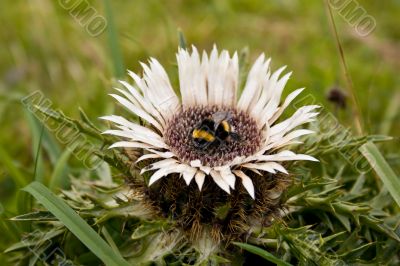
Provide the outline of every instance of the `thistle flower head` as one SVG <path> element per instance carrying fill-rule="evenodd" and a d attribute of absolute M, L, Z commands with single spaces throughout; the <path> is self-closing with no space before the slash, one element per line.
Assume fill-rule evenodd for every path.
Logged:
<path fill-rule="evenodd" d="M 310 156 L 303 154 L 296 154 L 286 148 L 291 144 L 299 143 L 297 138 L 313 132 L 309 130 L 295 128 L 313 120 L 317 114 L 314 105 L 300 107 L 292 116 L 282 121 L 277 122 L 283 112 L 303 89 L 294 90 L 281 104 L 281 95 L 291 73 L 282 76 L 285 66 L 272 73 L 269 67 L 271 60 L 262 55 L 258 57 L 249 72 L 243 89 L 239 88 L 239 68 L 237 52 L 231 56 L 224 50 L 220 54 L 215 46 L 210 55 L 203 51 L 201 57 L 196 48 L 192 47 L 192 52 L 180 48 L 177 54 L 180 98 L 175 92 L 164 69 L 156 59 L 150 59 L 148 65 L 142 64 L 144 72 L 142 77 L 132 72 L 128 72 L 135 82 L 135 86 L 121 80 L 126 90 L 117 89 L 121 95 L 111 94 L 115 99 L 146 123 L 139 124 L 123 117 L 113 115 L 102 118 L 113 122 L 118 129 L 107 130 L 103 133 L 122 138 L 109 148 L 124 148 L 135 152 L 134 163 L 146 182 L 137 179 L 137 173 L 127 180 L 136 191 L 142 191 L 149 203 L 167 217 L 171 217 L 183 228 L 188 231 L 191 238 L 198 238 L 202 233 L 204 226 L 208 226 L 214 240 L 234 239 L 244 234 L 251 224 L 267 225 L 280 214 L 280 196 L 287 186 L 289 173 L 283 165 L 286 161 L 301 160 L 317 160 Z"/>
<path fill-rule="evenodd" d="M 209 57 L 205 51 L 200 55 L 194 46 L 191 53 L 184 49 L 179 49 L 177 56 L 181 99 L 177 96 L 164 69 L 156 59 L 150 59 L 148 65 L 142 64 L 145 73 L 141 77 L 132 72 L 128 72 L 135 82 L 135 86 L 121 80 L 126 90 L 117 89 L 121 95 L 111 94 L 115 99 L 135 115 L 146 121 L 146 125 L 141 125 L 119 116 L 111 115 L 102 118 L 116 124 L 117 130 L 108 130 L 104 133 L 122 137 L 121 141 L 114 143 L 111 148 L 123 148 L 142 149 L 146 152 L 136 161 L 152 160 L 152 163 L 142 169 L 141 173 L 153 171 L 149 181 L 150 186 L 159 180 L 175 173 L 181 176 L 188 186 L 194 179 L 200 191 L 206 179 L 210 178 L 223 190 L 228 193 L 235 189 L 237 179 L 239 179 L 252 198 L 255 198 L 254 180 L 248 176 L 250 171 L 262 174 L 258 178 L 262 178 L 263 173 L 288 173 L 281 163 L 285 161 L 298 160 L 315 160 L 312 156 L 294 153 L 284 148 L 297 142 L 298 137 L 313 133 L 309 130 L 295 128 L 312 120 L 318 114 L 314 111 L 318 106 L 311 105 L 301 107 L 289 118 L 281 122 L 276 122 L 287 107 L 303 89 L 295 90 L 280 104 L 283 89 L 291 74 L 281 76 L 285 66 L 272 73 L 270 69 L 270 59 L 266 59 L 264 55 L 259 56 L 250 70 L 242 92 L 239 96 L 239 68 L 237 52 L 232 56 L 225 50 L 219 53 L 215 46 Z M 221 138 L 216 134 L 217 122 L 211 119 L 215 113 L 225 113 L 230 130 L 227 134 L 234 133 L 237 138 L 227 137 Z M 202 132 L 206 147 L 197 147 L 193 141 L 193 130 L 207 119 L 215 123 Z"/>

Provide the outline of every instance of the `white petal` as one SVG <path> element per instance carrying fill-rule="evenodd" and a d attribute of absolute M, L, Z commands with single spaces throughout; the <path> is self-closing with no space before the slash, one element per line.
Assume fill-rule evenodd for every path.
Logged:
<path fill-rule="evenodd" d="M 192 96 L 189 92 L 189 87 L 188 82 L 189 84 L 192 72 L 193 71 L 189 71 L 190 66 L 189 59 L 189 55 L 187 51 L 185 49 L 179 48 L 178 52 L 176 56 L 178 67 L 179 78 L 180 86 L 180 90 L 182 102 L 183 106 L 192 105 L 194 105 L 194 101 Z"/>
<path fill-rule="evenodd" d="M 208 166 L 201 166 L 199 167 L 201 171 L 202 171 L 208 175 L 211 173 L 212 168 Z"/>
<path fill-rule="evenodd" d="M 175 171 L 176 165 L 170 165 L 169 167 L 165 167 L 158 170 L 154 172 L 150 178 L 149 182 L 149 186 L 150 186 L 155 182 L 162 178 L 163 177 Z"/>
<path fill-rule="evenodd" d="M 193 167 L 199 168 L 200 170 L 204 172 L 208 175 L 209 175 L 211 171 L 211 167 L 202 165 L 200 160 L 194 160 L 190 162 L 190 165 Z"/>
<path fill-rule="evenodd" d="M 265 81 L 268 77 L 267 72 L 271 60 L 269 59 L 265 61 L 265 57 L 262 53 L 255 62 L 249 72 L 246 83 L 238 103 L 238 108 L 244 111 L 248 111 L 249 107 L 255 105 L 259 98 L 263 85 Z"/>
<path fill-rule="evenodd" d="M 273 124 L 282 114 L 283 112 L 289 105 L 304 89 L 305 88 L 301 88 L 294 91 L 287 96 L 283 104 L 282 105 L 277 111 L 268 121 L 269 124 Z"/>
<path fill-rule="evenodd" d="M 265 106 L 272 96 L 270 92 L 265 88 L 265 83 L 266 85 L 269 79 L 270 74 L 269 72 L 264 75 L 264 77 L 263 84 L 260 91 L 260 95 L 257 100 L 253 106 L 249 106 L 248 111 L 255 119 L 256 117 L 257 122 L 260 122 L 260 115 L 261 111 L 265 108 Z"/>
<path fill-rule="evenodd" d="M 205 180 L 205 173 L 202 171 L 198 170 L 196 173 L 195 178 L 195 180 L 198 186 L 200 191 L 201 191 L 203 185 Z"/>
<path fill-rule="evenodd" d="M 140 174 L 142 174 L 147 171 L 151 170 L 155 170 L 156 169 L 168 167 L 172 165 L 177 165 L 177 160 L 175 159 L 170 158 L 168 159 L 164 159 L 162 160 L 149 165 L 150 166 L 145 167 L 141 170 Z"/>
<path fill-rule="evenodd" d="M 195 175 L 197 171 L 196 168 L 193 168 L 189 166 L 187 166 L 185 170 L 184 172 L 183 170 L 183 177 L 187 185 L 189 185 L 191 181 Z"/>
<path fill-rule="evenodd" d="M 230 105 L 236 105 L 237 99 L 238 90 L 239 82 L 239 69 L 238 56 L 236 51 L 233 56 L 229 61 L 228 70 L 227 69 L 228 78 L 226 86 L 227 86 L 224 91 L 224 96 L 225 104 Z"/>
<path fill-rule="evenodd" d="M 122 90 L 116 89 L 122 93 L 135 104 L 135 101 L 139 104 L 140 105 L 136 105 L 141 108 L 154 117 L 164 126 L 165 126 L 165 121 L 161 114 L 159 112 L 152 104 L 149 99 L 141 95 L 138 90 L 127 82 L 125 81 L 118 81 L 129 91 L 130 95 L 128 96 L 126 92 L 124 93 L 120 91 Z M 135 81 L 137 84 L 141 84 L 142 87 L 145 86 L 143 81 L 137 75 L 130 71 L 128 71 L 129 75 L 136 78 Z M 132 97 L 134 100 L 136 100 L 132 101 Z"/>
<path fill-rule="evenodd" d="M 255 169 L 248 169 L 251 171 L 261 176 L 262 176 L 262 174 L 259 170 Z"/>
<path fill-rule="evenodd" d="M 150 148 L 154 146 L 138 142 L 130 141 L 121 141 L 119 142 L 113 143 L 110 147 L 109 145 L 109 149 L 122 147 L 127 148 Z"/>
<path fill-rule="evenodd" d="M 175 156 L 175 154 L 169 151 L 163 152 L 159 151 L 149 148 L 145 150 L 149 150 L 147 151 L 160 155 L 160 157 L 166 158 L 170 158 Z"/>
<path fill-rule="evenodd" d="M 282 138 L 283 137 L 277 136 L 279 137 L 275 140 L 270 140 L 270 142 L 266 148 L 269 150 L 271 149 L 275 149 L 279 148 L 293 144 L 297 143 L 301 143 L 302 142 L 292 141 L 295 139 L 301 136 L 307 135 L 310 134 L 315 133 L 314 131 L 305 129 L 299 129 L 301 130 L 296 130 L 291 132 Z"/>
<path fill-rule="evenodd" d="M 143 108 L 141 104 L 129 93 L 126 91 L 122 89 L 117 88 L 113 88 L 122 94 L 123 95 L 136 106 L 139 108 Z"/>
<path fill-rule="evenodd" d="M 290 151 L 283 151 L 276 154 L 264 155 L 260 155 L 251 157 L 251 160 L 258 161 L 284 161 L 303 160 L 314 161 L 318 161 L 318 160 L 311 156 L 303 154 L 295 154 L 294 152 Z"/>
<path fill-rule="evenodd" d="M 268 144 L 269 142 L 270 144 L 270 129 L 268 124 L 265 124 L 264 128 L 262 130 L 261 128 L 262 143 Z"/>
<path fill-rule="evenodd" d="M 282 136 L 287 132 L 300 125 L 309 122 L 313 120 L 311 119 L 318 115 L 318 113 L 312 111 L 320 107 L 316 105 L 310 105 L 308 106 L 304 106 L 300 108 L 289 118 L 271 127 L 271 131 L 270 134 L 272 136 L 276 134 L 280 134 Z"/>
<path fill-rule="evenodd" d="M 137 163 L 144 160 L 151 159 L 160 158 L 161 156 L 157 154 L 146 154 L 141 156 L 136 160 L 136 164 Z"/>
<path fill-rule="evenodd" d="M 178 173 L 184 175 L 184 178 L 187 184 L 189 184 L 193 177 L 194 176 L 190 174 L 194 171 L 195 174 L 196 170 L 189 166 L 185 164 L 181 164 L 177 162 L 173 163 L 167 162 L 165 164 L 160 167 L 160 169 L 155 172 L 151 177 L 149 182 L 149 186 L 164 176 L 173 173 Z M 171 159 L 167 159 L 163 161 L 170 160 Z M 160 165 L 156 166 L 159 167 Z"/>
<path fill-rule="evenodd" d="M 226 165 L 231 166 L 232 166 L 236 165 L 241 164 L 246 157 L 244 156 L 238 156 L 234 158 L 231 162 Z"/>
<path fill-rule="evenodd" d="M 234 174 L 232 174 L 230 167 L 226 167 L 220 171 L 220 174 L 223 180 L 233 189 L 235 188 L 235 181 L 236 179 Z"/>
<path fill-rule="evenodd" d="M 278 82 L 274 80 L 275 76 L 273 75 L 277 74 L 276 78 L 284 68 L 285 67 L 281 68 L 272 75 L 271 79 L 273 79 L 270 84 L 267 85 L 271 87 L 269 90 L 272 95 L 271 99 L 263 110 L 259 113 L 258 112 L 259 117 L 261 115 L 262 124 L 267 123 L 269 119 L 273 116 L 276 111 L 279 104 L 283 89 L 291 75 L 291 72 L 282 77 Z M 253 114 L 256 115 L 258 114 Z"/>
<path fill-rule="evenodd" d="M 192 53 L 190 57 L 191 58 L 190 62 L 190 66 L 186 66 L 188 71 L 189 70 L 193 71 L 185 77 L 186 82 L 185 86 L 188 91 L 194 94 L 194 102 L 198 105 L 207 105 L 208 94 L 207 90 L 206 79 L 207 71 L 205 63 L 201 62 L 199 54 L 195 46 L 192 45 Z M 181 88 L 182 90 L 182 85 Z"/>
<path fill-rule="evenodd" d="M 197 160 L 192 160 L 190 163 L 191 166 L 194 167 L 198 167 L 198 168 L 202 166 L 201 162 L 198 158 Z"/>
<path fill-rule="evenodd" d="M 281 165 L 275 162 L 265 162 L 261 163 L 257 162 L 258 163 L 249 163 L 242 165 L 243 167 L 247 168 L 251 168 L 266 171 L 275 174 L 276 172 L 276 170 L 283 173 L 288 174 L 288 173 L 285 168 Z"/>
<path fill-rule="evenodd" d="M 238 86 L 238 68 L 239 70 L 237 54 L 235 54 L 231 59 L 227 50 L 223 50 L 219 56 L 216 46 L 214 46 L 209 58 L 207 66 L 207 72 L 208 104 L 213 105 L 234 105 L 236 102 L 236 97 Z"/>
<path fill-rule="evenodd" d="M 147 136 L 139 133 L 141 133 L 141 132 L 130 130 L 108 130 L 104 132 L 101 134 L 106 134 L 123 137 L 128 138 L 131 140 L 135 141 L 139 141 L 150 145 L 154 147 L 161 148 L 168 148 L 168 147 L 164 142 L 162 139 L 153 138 L 148 135 Z"/>
<path fill-rule="evenodd" d="M 229 194 L 230 194 L 230 188 L 229 186 L 224 180 L 221 176 L 219 172 L 212 169 L 210 173 L 214 181 L 218 186 Z"/>
<path fill-rule="evenodd" d="M 180 89 L 182 97 L 182 101 L 185 106 L 194 104 L 203 105 L 207 105 L 207 89 L 206 80 L 207 76 L 206 61 L 200 62 L 199 54 L 196 48 L 192 45 L 192 55 L 186 50 L 179 48 L 177 56 L 178 67 L 179 75 Z"/>
<path fill-rule="evenodd" d="M 226 105 L 235 105 L 238 86 L 238 81 L 239 69 L 237 52 L 230 58 L 229 53 L 225 50 L 219 55 L 216 47 L 214 46 L 209 58 L 204 51 L 201 61 L 197 50 L 193 45 L 191 55 L 187 50 L 179 49 L 177 56 L 180 86 L 182 98 L 182 102 L 184 106 L 213 104 Z"/>
<path fill-rule="evenodd" d="M 315 131 L 306 129 L 300 129 L 292 131 L 291 132 L 284 136 L 285 141 L 287 140 L 291 140 L 302 136 L 311 134 L 315 133 Z M 271 138 L 271 142 L 272 140 L 274 138 Z"/>
<path fill-rule="evenodd" d="M 242 179 L 242 183 L 245 188 L 253 199 L 255 199 L 255 191 L 253 183 L 250 177 L 249 177 L 241 171 L 239 170 L 233 170 L 234 174 Z"/>
<path fill-rule="evenodd" d="M 215 82 L 214 78 L 217 66 L 218 54 L 217 48 L 214 46 L 209 58 L 208 63 L 207 72 L 207 76 L 208 96 L 208 103 L 211 105 L 215 105 L 217 96 L 215 95 L 220 92 L 216 89 L 216 88 L 215 84 L 210 84 Z"/>
<path fill-rule="evenodd" d="M 302 160 L 313 161 L 318 162 L 319 160 L 309 155 L 303 154 L 296 154 L 290 151 L 287 151 L 276 154 L 276 158 L 273 159 L 276 161 Z"/>
<path fill-rule="evenodd" d="M 280 75 L 286 67 L 284 66 L 279 69 L 272 74 L 271 78 L 268 78 L 264 73 L 265 79 L 262 85 L 262 91 L 261 96 L 253 106 L 249 106 L 249 111 L 253 117 L 255 117 L 260 124 L 263 125 L 268 117 L 272 116 L 279 103 L 282 92 L 285 84 L 289 77 L 291 73 L 287 74 L 279 80 L 278 79 Z"/>
<path fill-rule="evenodd" d="M 286 174 L 288 174 L 287 170 L 280 164 L 275 162 L 271 162 L 268 164 L 272 164 L 274 168 L 275 169 L 280 172 Z"/>
<path fill-rule="evenodd" d="M 267 163 L 262 164 L 252 163 L 245 163 L 247 164 L 243 164 L 242 167 L 252 169 L 256 169 L 266 171 L 270 173 L 271 173 L 275 174 L 276 172 L 272 166 Z"/>
<path fill-rule="evenodd" d="M 109 115 L 111 116 L 104 116 L 99 118 L 101 119 L 109 121 L 110 121 L 118 125 L 124 126 L 128 128 L 137 132 L 139 132 L 144 135 L 148 136 L 154 139 L 162 140 L 161 136 L 152 130 L 148 128 L 129 121 L 123 117 L 114 115 Z"/>
<path fill-rule="evenodd" d="M 165 120 L 167 120 L 172 116 L 179 106 L 179 100 L 172 87 L 169 80 L 168 76 L 163 68 L 159 62 L 155 59 L 151 58 L 149 62 L 149 67 L 145 64 L 141 63 L 144 70 L 143 78 L 147 86 L 148 90 L 148 95 L 154 107 L 158 110 Z"/>
<path fill-rule="evenodd" d="M 123 105 L 126 108 L 132 112 L 136 115 L 140 117 L 156 127 L 161 132 L 163 132 L 163 128 L 159 122 L 158 122 L 150 115 L 142 109 L 136 106 L 132 103 L 126 99 L 118 95 L 114 94 L 110 94 L 110 95 Z"/>
<path fill-rule="evenodd" d="M 305 143 L 301 141 L 297 141 L 293 140 L 293 141 L 286 142 L 278 145 L 278 146 L 273 145 L 273 148 L 272 146 L 268 147 L 268 150 L 275 151 L 285 147 L 288 146 L 303 144 Z"/>

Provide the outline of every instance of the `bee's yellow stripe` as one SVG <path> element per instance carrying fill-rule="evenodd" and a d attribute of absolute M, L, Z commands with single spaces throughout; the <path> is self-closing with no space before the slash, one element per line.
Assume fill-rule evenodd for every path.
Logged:
<path fill-rule="evenodd" d="M 223 127 L 223 128 L 226 132 L 230 132 L 230 127 L 229 123 L 225 120 L 224 119 L 221 123 Z"/>
<path fill-rule="evenodd" d="M 210 133 L 204 130 L 195 129 L 194 131 L 193 129 L 192 137 L 194 138 L 203 139 L 209 142 L 211 142 L 215 140 L 215 137 Z"/>

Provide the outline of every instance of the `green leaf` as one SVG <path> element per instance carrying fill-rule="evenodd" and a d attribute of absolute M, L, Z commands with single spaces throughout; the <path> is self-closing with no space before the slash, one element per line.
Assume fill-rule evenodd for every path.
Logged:
<path fill-rule="evenodd" d="M 39 246 L 48 240 L 60 235 L 64 233 L 64 229 L 55 229 L 48 231 L 44 232 L 40 232 L 32 233 L 27 237 L 23 239 L 19 242 L 14 244 L 5 250 L 4 253 L 12 252 L 15 251 L 34 246 L 38 247 Z"/>
<path fill-rule="evenodd" d="M 113 183 L 111 171 L 111 170 L 108 163 L 104 162 L 100 163 L 96 170 L 97 175 L 102 182 L 108 187 L 112 187 Z"/>
<path fill-rule="evenodd" d="M 334 214 L 336 217 L 338 219 L 348 232 L 351 232 L 351 226 L 350 219 L 346 216 L 338 213 L 334 213 Z"/>
<path fill-rule="evenodd" d="M 368 142 L 360 147 L 360 151 L 368 161 L 373 169 L 374 169 L 393 198 L 397 203 L 400 207 L 400 180 L 386 161 L 374 143 Z"/>
<path fill-rule="evenodd" d="M 38 212 L 33 212 L 20 215 L 17 216 L 10 219 L 10 220 L 15 221 L 52 221 L 56 220 L 56 219 L 52 213 L 47 211 L 36 211 Z"/>
<path fill-rule="evenodd" d="M 178 29 L 178 35 L 179 43 L 179 47 L 183 49 L 186 49 L 186 40 L 184 35 L 181 29 Z"/>
<path fill-rule="evenodd" d="M 290 266 L 291 264 L 284 261 L 276 257 L 267 251 L 261 248 L 249 244 L 236 242 L 233 242 L 235 245 L 245 250 L 262 257 L 263 258 L 269 261 L 274 263 L 279 266 Z"/>
<path fill-rule="evenodd" d="M 215 208 L 215 216 L 219 219 L 224 220 L 222 219 L 226 219 L 227 215 L 228 215 L 232 208 L 230 203 L 225 203 L 227 204 L 224 204 Z"/>
<path fill-rule="evenodd" d="M 92 126 L 89 125 L 85 122 L 70 118 L 70 117 L 65 116 L 62 112 L 53 110 L 48 108 L 45 108 L 41 106 L 36 105 L 32 107 L 36 109 L 35 110 L 48 118 L 50 118 L 55 121 L 54 122 L 58 123 L 85 134 L 86 135 L 97 139 L 103 141 L 107 141 L 107 138 L 100 133 L 97 129 L 93 129 Z"/>
<path fill-rule="evenodd" d="M 368 243 L 363 245 L 356 248 L 354 248 L 345 253 L 340 255 L 340 257 L 345 259 L 345 261 L 350 261 L 361 257 L 363 253 L 367 251 L 367 249 L 373 245 L 377 244 L 373 242 L 372 243 Z"/>
<path fill-rule="evenodd" d="M 131 218 L 140 219 L 149 219 L 153 218 L 154 212 L 148 206 L 139 203 L 135 204 L 135 202 L 132 202 L 127 205 L 118 208 L 97 210 L 90 212 L 88 212 L 87 215 L 91 215 L 98 218 L 97 219 L 96 223 L 99 224 L 104 222 L 112 218 L 117 217 Z"/>
<path fill-rule="evenodd" d="M 131 237 L 133 240 L 137 240 L 145 237 L 154 233 L 164 230 L 167 224 L 163 221 L 158 221 L 160 222 L 146 222 L 141 225 L 137 228 L 136 228 Z"/>
<path fill-rule="evenodd" d="M 395 230 L 391 228 L 382 221 L 378 219 L 371 217 L 363 215 L 361 215 L 360 218 L 360 220 L 362 224 L 367 226 L 374 230 L 383 234 L 386 234 L 387 236 L 392 238 L 398 242 L 400 242 L 400 237 L 397 235 Z"/>
<path fill-rule="evenodd" d="M 130 265 L 122 257 L 121 255 L 115 253 L 112 249 L 89 225 L 73 210 L 61 199 L 55 195 L 39 182 L 33 182 L 23 189 L 23 190 L 31 194 L 47 209 L 56 217 L 89 249 L 107 265 Z"/>
<path fill-rule="evenodd" d="M 82 121 L 83 122 L 93 129 L 94 130 L 99 131 L 97 132 L 101 132 L 101 130 L 99 130 L 89 118 L 82 108 L 79 107 L 79 111 L 80 117 Z"/>
<path fill-rule="evenodd" d="M 129 248 L 122 251 L 124 255 L 129 258 L 129 262 L 133 265 L 168 265 L 164 259 L 171 254 L 175 255 L 175 251 L 184 244 L 186 244 L 182 232 L 175 230 L 170 231 L 165 231 L 153 234 L 149 236 L 144 238 L 140 241 L 135 243 L 139 245 L 137 248 Z"/>

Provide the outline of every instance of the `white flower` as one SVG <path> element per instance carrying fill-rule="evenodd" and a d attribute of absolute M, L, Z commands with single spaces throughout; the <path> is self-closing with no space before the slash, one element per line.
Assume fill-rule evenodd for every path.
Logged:
<path fill-rule="evenodd" d="M 271 60 L 265 58 L 264 54 L 258 57 L 249 72 L 242 92 L 239 97 L 239 69 L 237 52 L 232 56 L 225 50 L 219 54 L 215 46 L 209 57 L 204 51 L 201 58 L 196 48 L 192 46 L 192 53 L 180 48 L 177 54 L 181 99 L 176 95 L 164 69 L 156 59 L 151 58 L 148 65 L 142 64 L 144 71 L 143 78 L 130 71 L 129 75 L 134 79 L 135 86 L 120 80 L 127 90 L 117 89 L 121 95 L 111 94 L 116 100 L 134 114 L 145 121 L 147 125 L 143 126 L 119 116 L 112 115 L 101 118 L 115 123 L 117 130 L 108 130 L 104 132 L 124 139 L 113 144 L 110 148 L 122 147 L 127 148 L 142 149 L 146 151 L 137 161 L 152 159 L 156 161 L 142 169 L 141 173 L 148 171 L 153 171 L 149 181 L 149 185 L 164 177 L 174 173 L 182 176 L 188 186 L 194 178 L 200 191 L 206 178 L 211 178 L 222 189 L 228 193 L 235 188 L 235 182 L 238 177 L 251 197 L 255 199 L 255 191 L 252 180 L 249 176 L 249 171 L 261 174 L 256 178 L 263 178 L 262 172 L 275 173 L 279 172 L 287 174 L 286 170 L 280 163 L 284 161 L 299 160 L 317 161 L 314 157 L 302 154 L 296 154 L 284 148 L 289 145 L 300 142 L 295 139 L 314 132 L 304 129 L 294 129 L 303 124 L 312 121 L 317 116 L 316 105 L 302 106 L 289 118 L 281 122 L 275 123 L 283 112 L 303 89 L 298 89 L 288 95 L 284 102 L 280 104 L 283 89 L 291 74 L 289 73 L 280 78 L 285 66 L 272 73 L 269 66 Z M 194 146 L 191 131 L 203 120 L 210 117 L 217 112 L 226 112 L 231 116 L 230 122 L 235 133 L 239 136 L 239 140 L 220 143 L 201 150 Z"/>

